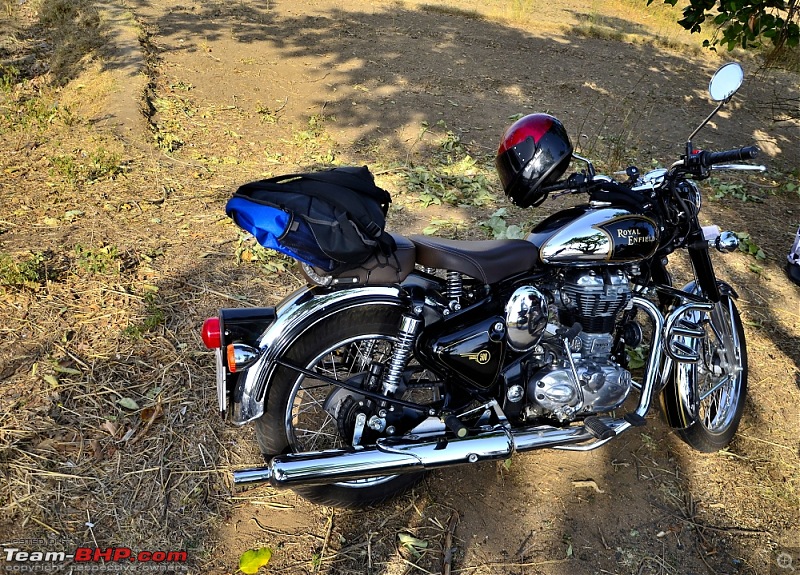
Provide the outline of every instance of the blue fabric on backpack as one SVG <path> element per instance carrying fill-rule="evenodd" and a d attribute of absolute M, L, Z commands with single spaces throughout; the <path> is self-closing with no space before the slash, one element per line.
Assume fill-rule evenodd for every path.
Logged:
<path fill-rule="evenodd" d="M 260 245 L 266 248 L 272 249 L 308 264 L 329 271 L 335 268 L 337 264 L 319 252 L 317 243 L 309 226 L 302 219 L 294 219 L 291 214 L 283 210 L 263 204 L 256 203 L 240 197 L 232 197 L 226 205 L 226 211 L 238 226 L 252 234 Z M 291 247 L 287 245 L 285 238 L 290 229 L 294 229 L 297 233 L 292 234 Z"/>
<path fill-rule="evenodd" d="M 226 206 L 226 213 L 243 229 L 253 234 L 262 246 L 278 251 L 312 266 L 334 273 L 362 265 L 377 254 L 387 257 L 394 253 L 396 247 L 393 237 L 384 231 L 386 214 L 392 199 L 389 194 L 375 185 L 373 176 L 366 167 L 339 167 L 327 171 L 279 176 L 241 185 Z"/>

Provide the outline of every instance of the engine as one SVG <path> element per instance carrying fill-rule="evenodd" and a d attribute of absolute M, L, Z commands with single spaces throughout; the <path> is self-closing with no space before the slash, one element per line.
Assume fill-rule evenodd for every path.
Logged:
<path fill-rule="evenodd" d="M 568 271 L 560 281 L 543 289 L 549 296 L 533 286 L 524 286 L 517 289 L 506 306 L 507 341 L 516 351 L 530 351 L 532 360 L 525 391 L 527 399 L 525 417 L 554 417 L 560 421 L 569 421 L 577 416 L 610 411 L 620 406 L 628 396 L 632 385 L 631 373 L 611 359 L 615 325 L 619 314 L 629 305 L 632 295 L 627 273 L 622 269 L 607 268 L 583 269 Z"/>

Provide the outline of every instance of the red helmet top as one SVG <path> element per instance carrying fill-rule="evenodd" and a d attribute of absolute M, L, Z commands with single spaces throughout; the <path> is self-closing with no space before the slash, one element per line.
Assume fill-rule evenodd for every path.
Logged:
<path fill-rule="evenodd" d="M 501 141 L 497 154 L 495 163 L 505 193 L 513 203 L 521 207 L 535 206 L 541 203 L 548 195 L 540 189 L 556 182 L 565 172 L 572 156 L 573 149 L 566 131 L 560 121 L 551 115 L 539 113 L 528 115 L 518 120 L 507 129 Z"/>

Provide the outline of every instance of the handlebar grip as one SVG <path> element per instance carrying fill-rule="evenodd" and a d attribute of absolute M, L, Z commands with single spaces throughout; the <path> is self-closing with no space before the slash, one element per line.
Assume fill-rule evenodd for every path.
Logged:
<path fill-rule="evenodd" d="M 705 151 L 701 153 L 700 161 L 705 168 L 715 164 L 752 159 L 758 156 L 760 149 L 756 146 L 747 146 L 739 149 L 716 152 L 709 152 Z"/>

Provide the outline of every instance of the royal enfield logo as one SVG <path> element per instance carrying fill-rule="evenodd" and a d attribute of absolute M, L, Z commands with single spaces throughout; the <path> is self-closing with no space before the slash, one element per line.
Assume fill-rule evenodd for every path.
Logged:
<path fill-rule="evenodd" d="M 622 239 L 627 239 L 628 245 L 640 243 L 650 243 L 656 241 L 655 237 L 640 229 L 635 228 L 617 229 L 617 238 Z"/>
<path fill-rule="evenodd" d="M 491 359 L 491 353 L 487 350 L 482 350 L 476 353 L 459 354 L 460 357 L 464 357 L 471 360 L 475 361 L 479 364 L 483 365 L 488 363 Z"/>

